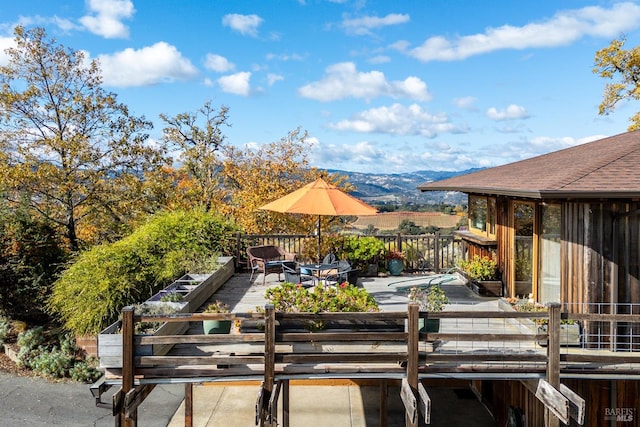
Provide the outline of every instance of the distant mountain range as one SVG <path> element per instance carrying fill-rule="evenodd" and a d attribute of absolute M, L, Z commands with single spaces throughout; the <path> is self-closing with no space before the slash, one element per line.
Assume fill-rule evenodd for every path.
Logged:
<path fill-rule="evenodd" d="M 334 173 L 348 177 L 349 182 L 355 186 L 357 190 L 352 195 L 370 203 L 428 203 L 437 204 L 441 203 L 456 204 L 466 203 L 467 199 L 466 194 L 455 192 L 422 192 L 417 189 L 418 186 L 427 182 L 436 181 L 476 171 L 481 169 L 475 168 L 462 171 L 432 171 L 428 170 L 397 174 L 381 174 L 353 172 L 338 170 L 328 170 L 329 173 Z"/>

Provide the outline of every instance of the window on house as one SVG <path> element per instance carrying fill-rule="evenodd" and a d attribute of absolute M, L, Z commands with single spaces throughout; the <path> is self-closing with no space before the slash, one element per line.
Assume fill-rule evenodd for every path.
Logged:
<path fill-rule="evenodd" d="M 496 227 L 496 199 L 487 197 L 477 196 L 469 196 L 469 205 L 468 214 L 470 231 L 483 236 L 493 238 L 495 237 Z"/>

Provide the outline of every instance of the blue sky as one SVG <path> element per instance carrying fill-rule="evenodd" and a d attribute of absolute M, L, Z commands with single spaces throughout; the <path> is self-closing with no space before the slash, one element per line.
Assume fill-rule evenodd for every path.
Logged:
<path fill-rule="evenodd" d="M 623 34 L 627 39 L 626 49 L 640 44 L 640 2 L 554 0 L 516 1 L 407 0 L 403 1 L 331 0 L 268 1 L 72 0 L 31 0 L 0 3 L 0 49 L 12 46 L 14 25 L 43 26 L 58 42 L 100 60 L 106 89 L 116 93 L 135 115 L 144 115 L 155 123 L 152 138 L 160 137 L 162 125 L 158 115 L 197 111 L 207 100 L 230 107 L 230 127 L 226 131 L 228 144 L 250 146 L 276 141 L 297 127 L 308 131 L 314 146 L 308 156 L 313 166 L 361 172 L 394 173 L 421 170 L 457 170 L 503 164 L 627 131 L 628 119 L 638 108 L 638 104 L 624 103 L 610 116 L 597 115 L 605 81 L 592 72 L 595 52 Z M 0 64 L 7 58 L 0 53 Z"/>

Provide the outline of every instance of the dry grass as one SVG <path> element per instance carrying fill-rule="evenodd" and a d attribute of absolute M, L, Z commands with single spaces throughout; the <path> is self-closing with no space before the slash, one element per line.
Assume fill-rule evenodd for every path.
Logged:
<path fill-rule="evenodd" d="M 441 228 L 450 228 L 455 227 L 461 218 L 456 215 L 451 215 L 435 212 L 387 212 L 379 213 L 374 216 L 361 216 L 351 225 L 355 228 L 360 229 L 365 229 L 370 225 L 380 230 L 392 230 L 397 229 L 400 224 L 403 220 L 408 220 L 421 227 L 435 226 Z"/>

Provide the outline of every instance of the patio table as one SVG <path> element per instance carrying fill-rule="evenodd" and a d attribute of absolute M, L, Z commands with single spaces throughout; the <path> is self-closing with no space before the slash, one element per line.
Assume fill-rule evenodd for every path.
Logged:
<path fill-rule="evenodd" d="M 327 264 L 321 263 L 319 264 L 303 264 L 299 266 L 301 272 L 307 272 L 313 277 L 315 282 L 319 282 L 322 278 L 322 272 L 328 272 L 332 270 L 338 270 L 338 264 Z"/>

